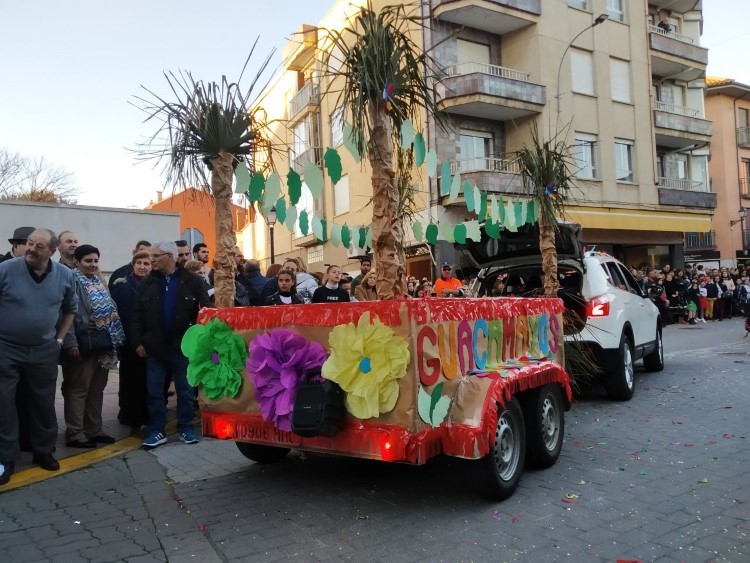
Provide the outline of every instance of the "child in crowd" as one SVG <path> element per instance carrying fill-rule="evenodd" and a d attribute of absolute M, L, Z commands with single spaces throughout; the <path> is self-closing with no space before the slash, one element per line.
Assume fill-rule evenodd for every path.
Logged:
<path fill-rule="evenodd" d="M 690 288 L 687 293 L 687 302 L 686 309 L 688 313 L 688 323 L 692 325 L 696 325 L 696 315 L 699 308 L 700 296 L 699 284 L 697 280 L 692 280 Z"/>
<path fill-rule="evenodd" d="M 303 304 L 303 302 L 296 293 L 295 289 L 296 283 L 296 273 L 289 269 L 281 269 L 277 276 L 277 280 L 279 291 L 268 297 L 267 305 L 276 305 Z"/>
<path fill-rule="evenodd" d="M 312 303 L 350 302 L 349 294 L 343 289 L 338 286 L 342 275 L 341 268 L 337 265 L 330 265 L 326 271 L 325 284 L 318 288 L 313 294 Z"/>

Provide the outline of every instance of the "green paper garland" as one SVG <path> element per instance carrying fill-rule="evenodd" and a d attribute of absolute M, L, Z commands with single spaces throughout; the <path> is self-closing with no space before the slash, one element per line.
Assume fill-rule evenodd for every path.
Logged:
<path fill-rule="evenodd" d="M 453 236 L 456 243 L 461 244 L 466 244 L 466 240 L 467 230 L 465 224 L 460 223 L 456 225 L 455 224 Z"/>
<path fill-rule="evenodd" d="M 366 245 L 367 228 L 363 227 L 358 228 L 358 247 L 364 249 Z"/>
<path fill-rule="evenodd" d="M 474 196 L 474 190 L 470 183 L 466 180 L 463 185 L 464 198 L 466 203 L 467 210 L 473 213 L 476 206 Z"/>
<path fill-rule="evenodd" d="M 292 169 L 290 169 L 287 174 L 287 178 L 288 194 L 291 205 L 296 206 L 301 197 L 302 189 L 302 184 L 300 175 Z"/>
<path fill-rule="evenodd" d="M 263 192 L 265 184 L 265 178 L 261 172 L 257 172 L 253 174 L 250 184 L 248 197 L 251 202 L 258 201 L 262 201 L 263 196 Z"/>
<path fill-rule="evenodd" d="M 437 225 L 431 223 L 427 226 L 426 233 L 426 237 L 428 242 L 433 245 L 437 244 L 439 231 Z"/>
<path fill-rule="evenodd" d="M 350 229 L 347 225 L 341 226 L 341 243 L 344 248 L 350 248 L 351 242 L 351 233 Z"/>
<path fill-rule="evenodd" d="M 309 221 L 308 214 L 306 210 L 302 210 L 299 214 L 299 226 L 302 236 L 307 236 L 309 231 Z"/>
<path fill-rule="evenodd" d="M 487 220 L 484 225 L 486 234 L 491 238 L 496 239 L 500 239 L 500 231 L 499 224 L 491 220 Z"/>
<path fill-rule="evenodd" d="M 275 205 L 277 216 L 277 221 L 282 224 L 284 224 L 286 220 L 287 214 L 287 208 L 285 199 L 282 197 L 277 200 Z"/>
<path fill-rule="evenodd" d="M 483 222 L 487 214 L 487 203 L 488 195 L 486 191 L 482 191 L 480 198 L 480 205 L 479 210 L 477 214 L 479 220 Z"/>
<path fill-rule="evenodd" d="M 361 160 L 361 155 L 359 152 L 359 147 L 362 136 L 358 129 L 357 131 L 350 123 L 344 123 L 343 140 L 345 148 L 348 150 L 358 164 Z"/>
<path fill-rule="evenodd" d="M 304 182 L 308 187 L 313 198 L 316 199 L 320 198 L 323 192 L 324 178 L 321 169 L 314 162 L 310 162 L 305 165 L 303 172 Z"/>
<path fill-rule="evenodd" d="M 251 180 L 251 176 L 245 163 L 243 162 L 239 162 L 235 171 L 235 176 L 236 180 L 235 185 L 235 193 L 243 194 L 248 192 Z"/>
<path fill-rule="evenodd" d="M 405 150 L 409 149 L 414 139 L 414 132 L 413 123 L 411 119 L 405 119 L 401 126 L 400 135 L 401 148 Z"/>
<path fill-rule="evenodd" d="M 413 222 L 412 229 L 415 241 L 420 242 L 424 239 L 424 233 L 422 224 L 418 222 Z"/>
<path fill-rule="evenodd" d="M 450 191 L 451 182 L 450 163 L 446 161 L 442 163 L 441 170 L 440 195 L 445 196 L 449 195 Z"/>
<path fill-rule="evenodd" d="M 415 163 L 417 167 L 421 167 L 424 162 L 426 154 L 426 148 L 424 138 L 422 133 L 417 133 L 414 138 L 414 153 Z"/>
<path fill-rule="evenodd" d="M 342 175 L 342 170 L 341 157 L 335 148 L 328 147 L 324 156 L 324 163 L 327 171 L 334 185 L 338 183 Z"/>

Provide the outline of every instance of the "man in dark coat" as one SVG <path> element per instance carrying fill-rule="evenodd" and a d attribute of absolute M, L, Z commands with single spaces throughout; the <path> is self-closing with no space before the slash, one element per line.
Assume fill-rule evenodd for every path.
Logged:
<path fill-rule="evenodd" d="M 11 246 L 11 250 L 0 258 L 0 262 L 2 262 L 13 258 L 25 256 L 28 247 L 27 242 L 28 236 L 36 229 L 33 227 L 20 227 L 15 229 L 12 238 L 7 239 Z"/>

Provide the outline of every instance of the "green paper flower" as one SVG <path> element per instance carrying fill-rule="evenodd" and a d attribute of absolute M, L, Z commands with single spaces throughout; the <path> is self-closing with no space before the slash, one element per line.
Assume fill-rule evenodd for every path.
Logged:
<path fill-rule="evenodd" d="M 187 376 L 188 382 L 193 386 L 200 386 L 206 397 L 211 400 L 218 400 L 225 396 L 232 398 L 238 395 L 242 382 L 242 374 L 248 354 L 244 340 L 232 331 L 226 323 L 216 318 L 203 325 L 194 325 L 187 330 L 181 342 L 181 350 L 189 361 Z"/>

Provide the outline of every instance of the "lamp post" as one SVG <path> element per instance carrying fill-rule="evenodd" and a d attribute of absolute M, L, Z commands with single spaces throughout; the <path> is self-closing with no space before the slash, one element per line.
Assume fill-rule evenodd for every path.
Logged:
<path fill-rule="evenodd" d="M 588 30 L 597 26 L 604 22 L 609 18 L 609 14 L 600 14 L 594 21 L 593 23 L 585 28 L 580 32 L 569 42 L 562 55 L 559 66 L 557 75 L 556 92 L 556 109 L 559 117 L 560 112 L 560 80 L 561 70 L 565 55 L 576 40 L 584 33 Z"/>
<path fill-rule="evenodd" d="M 275 262 L 274 241 L 274 227 L 277 220 L 277 213 L 275 207 L 272 207 L 266 215 L 265 219 L 267 224 L 269 228 L 270 252 L 270 264 L 273 264 Z"/>
<path fill-rule="evenodd" d="M 741 242 L 742 250 L 745 250 L 746 246 L 745 241 L 745 230 L 744 223 L 747 216 L 748 209 L 743 206 L 738 210 L 739 220 L 730 220 L 730 227 L 733 227 L 738 221 L 741 225 Z"/>

